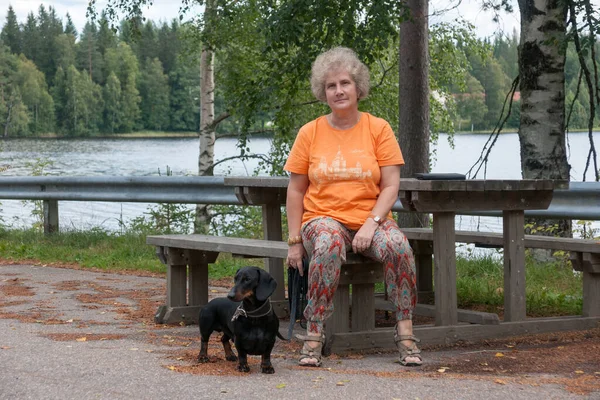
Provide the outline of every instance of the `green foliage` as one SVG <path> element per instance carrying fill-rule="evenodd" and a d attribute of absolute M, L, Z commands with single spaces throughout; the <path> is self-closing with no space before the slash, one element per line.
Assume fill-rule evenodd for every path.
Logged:
<path fill-rule="evenodd" d="M 103 97 L 105 106 L 104 111 L 104 117 L 103 126 L 108 132 L 113 133 L 118 129 L 121 124 L 122 117 L 121 104 L 121 87 L 118 78 L 113 71 L 109 76 L 103 90 Z"/>
<path fill-rule="evenodd" d="M 97 268 L 107 270 L 141 270 L 153 272 L 163 272 L 164 268 L 156 256 L 152 247 L 145 244 L 145 235 L 135 234 L 125 234 L 117 235 L 98 229 L 87 231 L 68 231 L 53 235 L 45 235 L 37 230 L 6 230 L 0 229 L 0 257 L 5 259 L 22 260 L 34 260 L 44 263 L 58 262 L 63 263 L 76 263 L 85 268 Z"/>
<path fill-rule="evenodd" d="M 14 54 L 18 54 L 21 53 L 22 43 L 21 33 L 17 19 L 16 14 L 13 9 L 12 5 L 9 5 L 5 20 L 4 26 L 0 32 L 0 40 L 4 45 L 8 47 L 10 52 Z"/>
<path fill-rule="evenodd" d="M 158 58 L 151 59 L 146 59 L 146 65 L 142 73 L 140 82 L 141 110 L 141 117 L 145 122 L 146 127 L 153 130 L 165 130 L 169 125 L 169 112 L 170 108 L 169 99 L 169 89 L 168 78 L 163 72 L 162 64 Z"/>
<path fill-rule="evenodd" d="M 526 259 L 526 293 L 527 315 L 533 317 L 567 315 L 580 315 L 582 308 L 582 284 L 580 274 L 574 273 L 569 264 L 561 261 L 542 263 L 536 262 L 531 256 Z M 498 312 L 502 310 L 504 302 L 503 293 L 503 260 L 490 256 L 482 257 L 457 257 L 457 295 L 459 308 L 469 308 L 477 305 L 480 311 Z"/>
<path fill-rule="evenodd" d="M 56 124 L 60 134 L 74 136 L 127 132 L 143 129 L 174 131 L 197 130 L 199 125 L 199 90 L 198 55 L 203 43 L 215 50 L 216 116 L 226 113 L 231 116 L 217 127 L 217 134 L 240 134 L 240 154 L 245 154 L 247 138 L 258 133 L 274 137 L 274 160 L 280 160 L 288 149 L 299 127 L 307 121 L 325 112 L 327 108 L 313 100 L 308 83 L 311 62 L 317 54 L 330 47 L 342 45 L 354 48 L 372 71 L 373 90 L 370 97 L 361 103 L 361 108 L 387 120 L 396 128 L 398 107 L 397 40 L 399 23 L 407 16 L 402 2 L 365 0 L 345 1 L 288 0 L 278 3 L 264 1 L 212 2 L 214 19 L 207 22 L 205 15 L 181 26 L 176 20 L 159 25 L 142 19 L 142 7 L 147 0 L 110 1 L 98 20 L 89 20 L 82 32 L 77 33 L 68 14 L 64 28 L 53 7 L 40 6 L 20 26 L 13 9 L 9 6 L 0 36 L 10 55 L 22 52 L 27 59 L 25 76 L 33 76 L 31 62 L 46 80 L 43 86 L 37 77 L 31 81 L 41 88 L 33 91 L 11 88 L 0 100 L 0 117 L 5 123 L 9 106 L 13 116 L 7 131 L 9 136 L 24 136 L 53 132 Z M 431 130 L 434 141 L 437 132 L 474 127 L 479 130 L 493 128 L 512 81 L 518 72 L 517 58 L 518 34 L 477 41 L 469 24 L 456 21 L 451 24 L 433 25 L 430 29 Z M 580 69 L 574 47 L 569 45 L 565 67 L 567 110 L 571 110 L 569 128 L 586 128 L 588 123 L 590 104 L 587 85 L 578 85 Z M 72 64 L 80 74 L 84 71 L 101 90 L 102 96 L 87 97 L 93 104 L 79 107 L 88 111 L 97 110 L 100 116 L 74 123 L 73 115 L 64 114 L 68 109 L 64 76 Z M 157 73 L 153 63 L 157 57 L 162 65 L 162 73 L 168 80 L 149 81 L 146 77 Z M 518 102 L 504 127 L 515 129 L 520 121 Z M 51 105 L 47 96 L 35 94 L 36 106 L 29 99 L 45 85 L 52 98 L 54 113 L 44 111 Z M 115 99 L 115 81 L 107 82 L 113 72 L 120 83 L 120 98 Z M 117 11 L 126 11 L 128 19 L 112 26 Z M 583 50 L 589 55 L 594 45 L 589 38 L 582 37 Z M 275 173 L 281 173 L 281 163 L 269 168 Z M 85 91 L 99 92 L 82 81 Z M 596 42 L 595 56 L 600 58 L 600 48 Z M 157 105 L 161 112 L 149 112 Z M 149 91 L 149 82 L 158 86 Z M 163 113 L 168 98 L 168 111 Z"/>
<path fill-rule="evenodd" d="M 25 206 L 30 205 L 32 206 L 31 216 L 34 217 L 34 222 L 31 229 L 39 232 L 43 232 L 44 228 L 44 221 L 43 200 L 24 200 L 20 202 Z M 25 165 L 26 168 L 30 169 L 30 176 L 42 176 L 47 175 L 46 170 L 47 168 L 52 166 L 53 162 L 48 160 L 40 159 L 39 158 L 31 162 L 26 162 Z"/>
<path fill-rule="evenodd" d="M 583 239 L 591 239 L 600 240 L 600 229 L 594 228 L 592 221 L 578 220 L 575 224 L 572 230 L 575 235 L 580 237 Z"/>

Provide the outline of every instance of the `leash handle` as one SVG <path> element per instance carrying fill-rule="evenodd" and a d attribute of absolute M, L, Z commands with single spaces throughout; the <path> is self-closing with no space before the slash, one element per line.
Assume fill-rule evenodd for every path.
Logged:
<path fill-rule="evenodd" d="M 299 299 L 299 293 L 300 285 L 302 278 L 299 269 L 288 269 L 288 289 L 289 287 L 289 283 L 292 282 L 292 293 L 288 292 L 288 296 L 292 296 L 291 301 L 290 320 L 288 330 L 288 340 L 292 340 L 293 330 L 295 325 L 297 314 L 297 310 Z M 301 268 L 307 272 L 308 270 L 308 260 L 304 257 Z"/>

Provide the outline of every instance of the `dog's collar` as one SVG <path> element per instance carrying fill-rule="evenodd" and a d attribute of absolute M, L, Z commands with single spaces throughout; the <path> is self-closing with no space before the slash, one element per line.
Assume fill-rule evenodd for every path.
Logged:
<path fill-rule="evenodd" d="M 272 309 L 272 306 L 269 298 L 260 307 L 254 310 L 250 311 L 246 311 L 243 307 L 243 302 L 238 306 L 234 314 L 233 313 L 232 321 L 235 321 L 238 317 L 243 316 L 249 318 L 258 318 L 263 317 L 271 313 Z"/>

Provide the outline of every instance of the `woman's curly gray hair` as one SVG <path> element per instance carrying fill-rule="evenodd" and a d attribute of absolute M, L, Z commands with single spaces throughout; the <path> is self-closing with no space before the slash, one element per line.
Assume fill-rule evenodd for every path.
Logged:
<path fill-rule="evenodd" d="M 356 54 L 352 49 L 345 47 L 335 47 L 319 55 L 312 64 L 311 85 L 312 91 L 315 97 L 326 104 L 325 81 L 328 73 L 339 69 L 346 71 L 354 81 L 356 85 L 359 100 L 366 98 L 368 96 L 370 87 L 370 75 L 368 67 L 359 60 Z"/>

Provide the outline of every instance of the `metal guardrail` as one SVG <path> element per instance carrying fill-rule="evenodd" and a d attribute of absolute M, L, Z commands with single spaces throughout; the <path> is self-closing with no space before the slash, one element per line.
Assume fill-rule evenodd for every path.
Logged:
<path fill-rule="evenodd" d="M 201 177 L 197 176 L 181 177 L 166 176 L 162 177 L 78 176 L 54 176 L 24 177 L 6 176 L 0 178 L 0 199 L 33 200 L 44 200 L 45 216 L 50 225 L 58 224 L 58 208 L 57 201 L 90 201 L 207 204 L 240 205 L 232 186 L 225 186 L 223 177 Z M 547 210 L 526 210 L 525 215 L 529 217 L 578 219 L 585 220 L 600 220 L 600 182 L 570 182 L 569 188 L 555 190 L 551 204 Z M 460 213 L 469 215 L 502 216 L 500 211 L 476 211 L 472 213 Z M 401 204 L 398 200 L 393 207 L 394 211 L 405 212 Z"/>
<path fill-rule="evenodd" d="M 224 177 L 202 177 L 198 176 L 182 177 L 137 177 L 103 176 L 94 177 L 78 176 L 65 176 L 11 177 L 0 177 L 0 199 L 36 200 L 94 201 L 117 202 L 176 203 L 237 205 L 241 204 L 235 195 L 234 188 L 224 186 Z"/>

